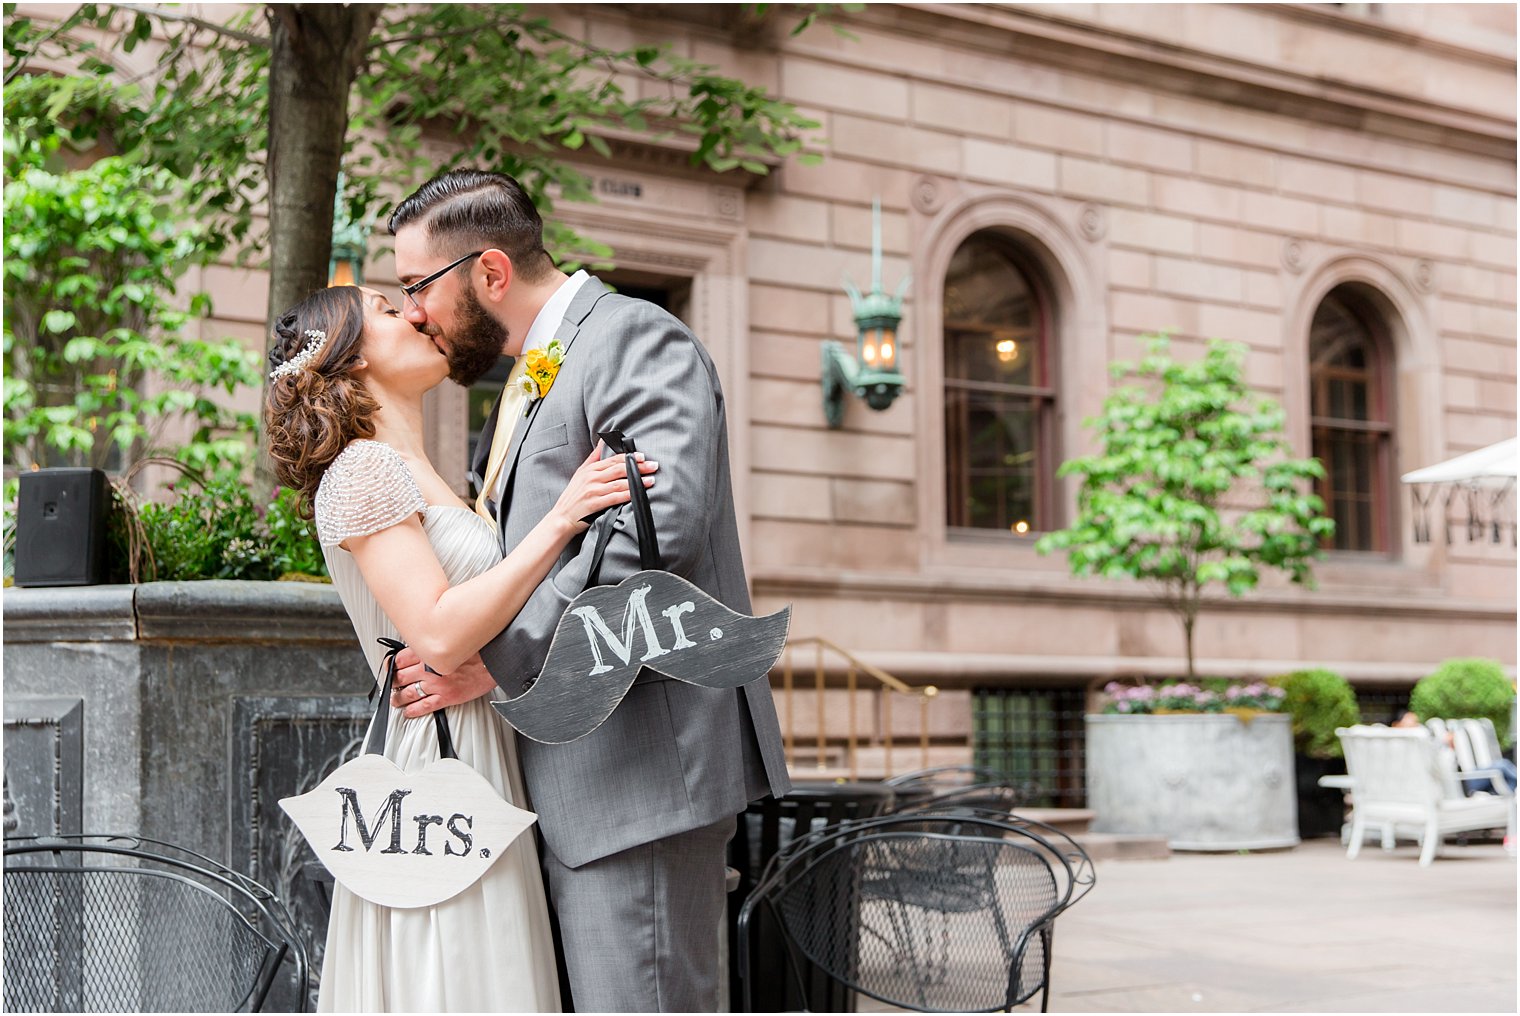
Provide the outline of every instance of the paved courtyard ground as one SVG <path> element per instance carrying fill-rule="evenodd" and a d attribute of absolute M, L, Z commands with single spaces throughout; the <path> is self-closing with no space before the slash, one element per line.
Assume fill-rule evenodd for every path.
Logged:
<path fill-rule="evenodd" d="M 1101 861 L 1096 889 L 1058 921 L 1050 1007 L 1052 1012 L 1516 1012 L 1516 862 L 1497 845 L 1452 846 L 1427 869 L 1418 868 L 1416 846 L 1403 844 L 1389 854 L 1371 843 L 1355 861 L 1347 861 L 1338 842 L 1318 839 L 1289 851 L 1228 855 L 1175 854 L 1167 861 Z"/>

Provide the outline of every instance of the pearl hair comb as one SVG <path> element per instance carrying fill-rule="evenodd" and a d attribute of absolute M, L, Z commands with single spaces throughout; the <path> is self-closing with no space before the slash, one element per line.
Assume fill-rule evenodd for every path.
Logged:
<path fill-rule="evenodd" d="M 268 375 L 271 380 L 289 375 L 293 375 L 308 367 L 313 360 L 318 356 L 326 343 L 327 337 L 326 332 L 311 328 L 305 332 L 306 343 L 299 353 L 274 368 Z"/>

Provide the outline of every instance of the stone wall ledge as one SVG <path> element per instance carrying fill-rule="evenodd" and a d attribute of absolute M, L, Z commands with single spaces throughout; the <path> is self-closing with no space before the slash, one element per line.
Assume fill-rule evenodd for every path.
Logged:
<path fill-rule="evenodd" d="M 18 643 L 135 641 L 140 642 L 258 642 L 352 644 L 355 635 L 336 590 L 330 584 L 210 580 L 191 582 L 157 582 L 129 585 L 6 589 L 3 598 L 5 641 Z"/>
<path fill-rule="evenodd" d="M 1025 685 L 1043 687 L 1052 684 L 1079 686 L 1110 680 L 1182 678 L 1186 671 L 1185 658 L 1160 656 L 1049 655 L 883 650 L 854 650 L 857 658 L 915 686 L 933 684 L 943 689 L 977 688 L 992 685 L 1014 687 Z M 1356 660 L 1330 660 L 1313 662 L 1341 674 L 1357 686 L 1407 688 L 1437 668 L 1439 661 L 1384 662 Z M 1195 661 L 1198 675 L 1263 680 L 1311 665 L 1302 660 L 1200 658 Z M 799 688 L 814 679 L 814 660 L 810 649 L 794 653 L 794 678 Z M 848 662 L 833 653 L 824 653 L 823 671 L 827 680 L 838 682 L 849 672 Z M 786 658 L 772 672 L 773 685 L 779 688 Z M 1505 673 L 1514 679 L 1515 667 L 1505 664 Z"/>
<path fill-rule="evenodd" d="M 1138 583 L 1076 578 L 1053 572 L 1036 575 L 985 574 L 964 572 L 900 573 L 827 571 L 801 568 L 755 568 L 749 575 L 756 596 L 853 597 L 864 595 L 879 599 L 913 602 L 941 602 L 945 600 L 992 601 L 1008 604 L 1075 604 L 1124 610 L 1161 610 L 1163 604 Z M 1444 621 L 1470 620 L 1514 624 L 1517 615 L 1514 603 L 1461 599 L 1438 589 L 1381 593 L 1282 588 L 1259 590 L 1235 599 L 1213 589 L 1202 598 L 1207 613 L 1282 613 L 1311 615 L 1338 614 L 1377 617 L 1439 618 Z"/>

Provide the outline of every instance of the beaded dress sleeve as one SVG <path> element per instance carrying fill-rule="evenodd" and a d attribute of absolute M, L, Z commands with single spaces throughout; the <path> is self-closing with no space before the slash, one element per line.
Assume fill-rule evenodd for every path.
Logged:
<path fill-rule="evenodd" d="M 390 446 L 376 441 L 360 440 L 352 443 L 334 460 L 322 478 L 314 500 L 315 522 L 319 541 L 324 548 L 333 547 L 352 537 L 369 535 L 402 522 L 417 513 L 425 513 L 427 507 L 419 488 L 401 456 Z"/>

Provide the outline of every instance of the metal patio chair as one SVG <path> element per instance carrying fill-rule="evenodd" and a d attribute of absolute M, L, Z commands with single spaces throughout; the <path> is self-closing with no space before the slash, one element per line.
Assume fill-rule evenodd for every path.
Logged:
<path fill-rule="evenodd" d="M 147 838 L 119 836 L 73 835 L 6 839 L 4 849 L 4 1004 L 7 1011 L 53 1012 L 260 1011 L 283 964 L 291 964 L 303 1012 L 310 988 L 305 948 L 283 903 L 260 884 L 204 856 Z"/>
<path fill-rule="evenodd" d="M 853 822 L 799 840 L 790 852 L 777 857 L 745 904 L 739 919 L 740 954 L 743 958 L 751 921 L 762 911 L 772 914 L 784 937 L 791 976 L 801 985 L 800 971 L 808 964 L 849 989 L 893 1006 L 920 1011 L 985 1012 L 1008 1010 L 1040 994 L 1043 1012 L 1048 1006 L 1051 949 L 1055 918 L 1093 886 L 1092 868 L 1081 848 L 1053 829 L 1055 842 L 1041 834 L 1040 825 L 964 810 L 947 815 L 924 811 Z M 752 976 L 744 970 L 745 1008 L 750 1009 Z"/>
<path fill-rule="evenodd" d="M 895 788 L 927 786 L 937 789 L 948 789 L 975 784 L 999 782 L 1003 779 L 1000 773 L 989 768 L 970 765 L 944 765 L 907 772 L 889 778 L 883 781 L 887 785 Z"/>
<path fill-rule="evenodd" d="M 897 794 L 897 810 L 917 809 L 952 805 L 961 808 L 1007 815 L 1037 792 L 1035 787 L 1017 787 L 995 770 L 973 766 L 942 766 L 903 774 L 885 781 Z"/>
<path fill-rule="evenodd" d="M 737 943 L 737 923 L 743 902 L 761 880 L 775 855 L 790 853 L 798 839 L 835 829 L 845 822 L 876 817 L 890 810 L 894 802 L 893 789 L 880 783 L 798 783 L 780 799 L 768 798 L 752 804 L 740 817 L 738 832 L 729 844 L 729 864 L 741 874 L 737 890 L 730 893 L 727 918 L 730 943 Z M 792 1011 L 807 997 L 815 1005 L 831 1011 L 855 1011 L 854 995 L 804 964 L 801 991 L 786 976 L 784 949 L 768 913 L 761 913 L 752 927 L 746 961 L 750 970 L 777 974 L 752 987 L 750 1003 L 768 1011 Z M 729 1006 L 736 1009 L 745 1004 L 741 989 L 741 963 L 737 949 L 729 950 Z"/>

